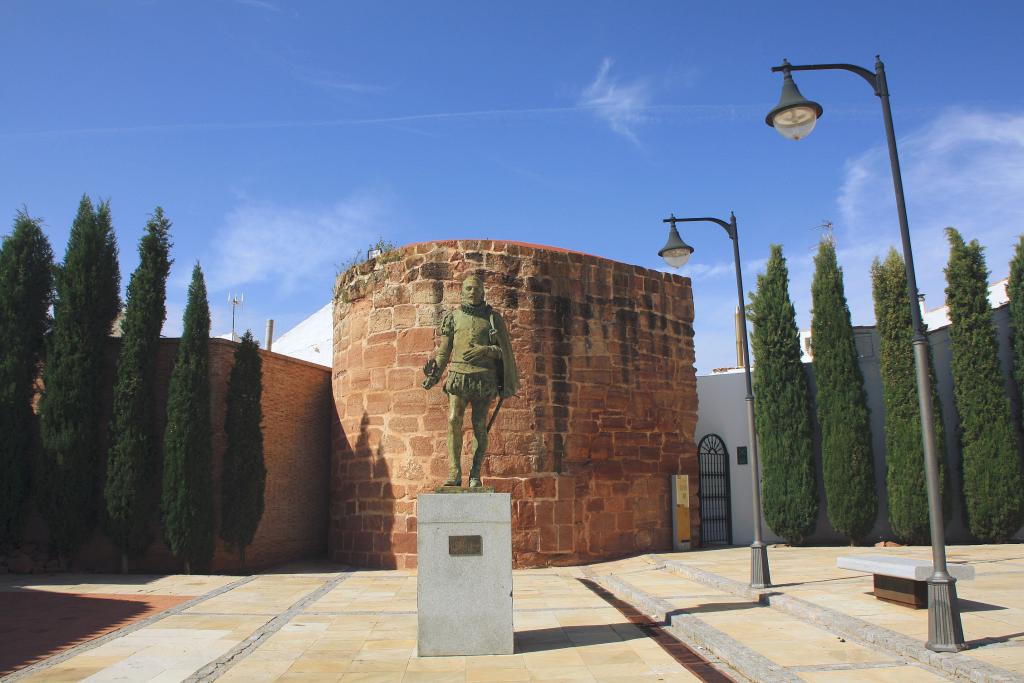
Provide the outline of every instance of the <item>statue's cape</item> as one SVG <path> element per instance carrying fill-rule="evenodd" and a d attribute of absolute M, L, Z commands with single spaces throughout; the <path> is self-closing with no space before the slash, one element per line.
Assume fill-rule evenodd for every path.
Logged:
<path fill-rule="evenodd" d="M 502 357 L 500 362 L 499 371 L 501 378 L 499 393 L 501 398 L 508 398 L 517 393 L 519 386 L 518 373 L 507 327 L 500 314 L 492 309 L 491 317 L 493 325 L 497 333 L 496 343 L 501 350 Z"/>

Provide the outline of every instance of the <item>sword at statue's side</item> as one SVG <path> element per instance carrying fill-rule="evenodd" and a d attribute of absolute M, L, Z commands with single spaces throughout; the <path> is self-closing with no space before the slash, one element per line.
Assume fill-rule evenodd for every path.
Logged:
<path fill-rule="evenodd" d="M 505 399 L 504 397 L 499 397 L 499 399 L 487 425 L 487 432 L 489 432 L 494 423 L 500 409 Z"/>

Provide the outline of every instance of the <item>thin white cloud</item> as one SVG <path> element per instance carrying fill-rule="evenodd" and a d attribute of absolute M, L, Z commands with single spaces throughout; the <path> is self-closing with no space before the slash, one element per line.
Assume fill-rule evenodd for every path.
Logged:
<path fill-rule="evenodd" d="M 682 269 L 674 269 L 670 267 L 656 268 L 662 272 L 689 277 L 693 282 L 720 278 L 724 276 L 731 278 L 735 276 L 734 260 L 723 260 L 711 264 L 690 262 Z M 742 261 L 743 278 L 745 282 L 754 278 L 758 272 L 763 270 L 767 262 L 767 257 Z"/>
<path fill-rule="evenodd" d="M 418 122 L 437 120 L 504 118 L 579 112 L 581 107 L 549 107 L 514 109 L 499 109 L 444 112 L 350 119 L 274 121 L 232 122 L 205 122 L 170 124 L 151 124 L 105 127 L 76 128 L 0 133 L 0 139 L 39 136 L 134 133 L 283 129 L 294 128 L 318 128 Z"/>
<path fill-rule="evenodd" d="M 292 292 L 300 283 L 323 280 L 324 274 L 333 275 L 335 266 L 339 259 L 347 258 L 356 246 L 370 243 L 378 233 L 377 227 L 382 224 L 383 203 L 378 197 L 362 194 L 349 197 L 328 207 L 313 209 L 288 207 L 264 201 L 244 201 L 228 213 L 221 228 L 214 237 L 213 267 L 208 270 L 211 291 L 222 291 L 254 283 L 269 283 L 281 292 Z"/>
<path fill-rule="evenodd" d="M 537 119 L 547 116 L 599 111 L 600 105 L 582 103 L 572 106 L 474 110 L 409 114 L 405 115 L 346 119 L 230 122 L 209 122 L 146 124 L 116 126 L 48 129 L 24 131 L 0 131 L 0 139 L 15 139 L 39 137 L 109 134 L 162 133 L 321 128 L 374 125 L 389 125 L 420 122 L 491 119 L 495 120 L 516 119 Z M 690 104 L 686 105 L 649 105 L 635 108 L 636 122 L 658 115 L 659 120 L 693 123 L 728 120 L 759 120 L 763 112 L 763 105 L 713 104 Z"/>
<path fill-rule="evenodd" d="M 596 115 L 607 123 L 612 130 L 639 145 L 634 129 L 637 125 L 643 123 L 646 119 L 644 112 L 648 109 L 650 97 L 648 84 L 643 81 L 624 83 L 615 78 L 610 72 L 614 61 L 606 57 L 602 62 L 595 78 L 582 92 L 579 101 L 579 105 L 593 110 Z"/>
<path fill-rule="evenodd" d="M 1024 225 L 1024 114 L 950 110 L 898 141 L 919 290 L 926 295 L 928 308 L 943 305 L 946 285 L 943 270 L 948 260 L 949 247 L 942 230 L 953 225 L 969 240 L 976 238 L 987 248 L 987 261 L 993 280 L 1006 276 L 1014 244 Z M 855 323 L 871 324 L 874 319 L 869 270 L 872 257 L 884 256 L 890 245 L 900 249 L 899 229 L 887 149 L 880 146 L 847 162 L 845 179 L 838 198 L 841 220 L 836 223 L 839 254 L 846 276 L 846 287 Z"/>
<path fill-rule="evenodd" d="M 358 82 L 326 70 L 295 66 L 291 68 L 294 75 L 299 81 L 325 90 L 343 93 L 362 94 L 382 94 L 390 89 L 385 86 Z"/>
<path fill-rule="evenodd" d="M 268 11 L 276 12 L 280 12 L 281 8 L 277 5 L 269 0 L 235 0 L 236 4 L 246 5 L 252 7 Z"/>
<path fill-rule="evenodd" d="M 379 94 L 387 91 L 388 87 L 351 81 L 329 76 L 306 76 L 299 79 L 307 83 L 324 89 L 345 92 L 363 94 Z"/>
<path fill-rule="evenodd" d="M 700 263 L 688 264 L 686 268 L 686 275 L 695 281 L 702 280 L 711 279 L 734 274 L 735 270 L 733 262 L 721 261 L 713 264 Z"/>

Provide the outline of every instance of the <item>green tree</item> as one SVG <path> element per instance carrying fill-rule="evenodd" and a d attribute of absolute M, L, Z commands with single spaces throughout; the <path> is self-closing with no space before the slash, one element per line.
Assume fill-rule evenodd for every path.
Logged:
<path fill-rule="evenodd" d="M 902 543 L 925 544 L 929 542 L 929 517 L 919 402 L 912 344 L 914 335 L 910 310 L 904 261 L 895 249 L 890 248 L 885 261 L 874 260 L 871 271 L 876 322 L 880 340 L 880 364 L 885 412 L 886 476 L 889 521 L 894 534 Z M 933 393 L 934 429 L 939 465 L 940 491 L 945 491 L 944 430 L 934 374 L 934 366 L 929 352 L 929 371 Z M 943 495 L 944 507 L 948 508 L 948 496 Z"/>
<path fill-rule="evenodd" d="M 821 241 L 815 261 L 815 272 L 812 284 L 812 313 L 811 336 L 813 347 L 813 362 L 817 389 L 816 406 L 821 435 L 824 485 L 828 515 L 833 527 L 853 542 L 860 541 L 870 532 L 877 514 L 869 412 L 844 288 L 842 271 L 838 266 L 835 247 L 831 239 Z"/>
<path fill-rule="evenodd" d="M 43 370 L 44 388 L 39 407 L 43 447 L 40 480 L 41 510 L 47 521 L 52 545 L 59 556 L 66 557 L 87 540 L 94 528 L 101 498 L 99 470 L 101 463 L 101 408 L 104 402 L 102 391 L 108 344 L 112 324 L 120 310 L 118 256 L 109 203 L 103 201 L 96 210 L 87 196 L 83 196 L 71 230 L 64 262 L 57 270 L 53 328 L 47 351 L 47 362 Z"/>
<path fill-rule="evenodd" d="M 952 369 L 955 400 L 961 423 L 960 439 L 963 465 L 964 491 L 969 529 L 977 537 L 985 542 L 1006 541 L 1020 528 L 1024 505 L 1024 478 L 1021 471 L 1017 439 L 999 361 L 996 332 L 988 299 L 988 271 L 981 246 L 975 239 L 966 244 L 955 228 L 946 228 L 946 234 L 951 246 L 949 262 L 945 270 L 947 282 L 946 295 L 951 322 Z"/>
<path fill-rule="evenodd" d="M 1014 356 L 1014 379 L 1020 396 L 1024 397 L 1024 234 L 1018 240 L 1010 266 L 1009 280 L 1007 284 L 1007 292 L 1009 299 L 1009 310 L 1011 325 L 1011 344 Z M 1022 408 L 1024 408 L 1024 400 L 1021 400 Z"/>
<path fill-rule="evenodd" d="M 814 531 L 818 505 L 811 437 L 811 407 L 807 379 L 802 366 L 799 337 L 794 308 L 788 293 L 788 271 L 780 245 L 772 245 L 765 273 L 758 276 L 756 293 L 751 295 L 751 317 L 754 325 L 751 339 L 754 358 L 754 392 L 756 399 L 756 427 L 763 469 L 762 487 L 766 522 L 773 531 L 791 543 L 799 544 Z"/>
<path fill-rule="evenodd" d="M 185 563 L 186 572 L 209 563 L 214 551 L 212 484 L 212 453 L 208 364 L 210 318 L 205 281 L 198 262 L 194 267 L 183 322 L 183 331 L 169 385 L 167 421 L 164 437 L 164 457 L 162 507 L 164 533 L 170 550 Z"/>
<path fill-rule="evenodd" d="M 158 486 L 160 467 L 153 409 L 157 348 L 165 317 L 166 281 L 171 264 L 169 231 L 171 224 L 157 206 L 139 243 L 140 262 L 129 281 L 114 396 L 112 427 L 112 444 L 107 459 L 105 492 L 107 532 L 122 551 L 122 571 L 127 571 L 128 554 L 143 554 L 151 540 L 151 526 L 158 513 Z"/>
<path fill-rule="evenodd" d="M 31 406 L 35 381 L 38 375 L 46 332 L 50 324 L 49 308 L 53 300 L 53 254 L 49 243 L 38 222 L 22 211 L 16 215 L 12 232 L 4 238 L 0 253 L 0 547 L 20 540 L 30 485 L 29 479 L 30 465 L 34 457 L 38 424 Z"/>
<path fill-rule="evenodd" d="M 235 350 L 234 363 L 229 379 L 225 428 L 227 436 L 227 446 L 224 457 L 222 480 L 222 509 L 220 535 L 230 549 L 238 549 L 243 568 L 245 564 L 245 549 L 252 541 L 263 513 L 266 472 L 264 461 L 262 422 L 262 361 L 259 354 L 259 347 L 250 331 L 246 331 Z"/>

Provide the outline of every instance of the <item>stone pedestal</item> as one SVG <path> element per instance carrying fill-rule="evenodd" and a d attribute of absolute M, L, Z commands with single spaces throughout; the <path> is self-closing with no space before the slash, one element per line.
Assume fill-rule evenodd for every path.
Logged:
<path fill-rule="evenodd" d="M 513 654 L 511 512 L 511 502 L 509 493 L 476 493 L 469 495 L 454 493 L 426 493 L 417 497 L 417 547 L 418 559 L 417 582 L 418 656 L 443 656 Z"/>

